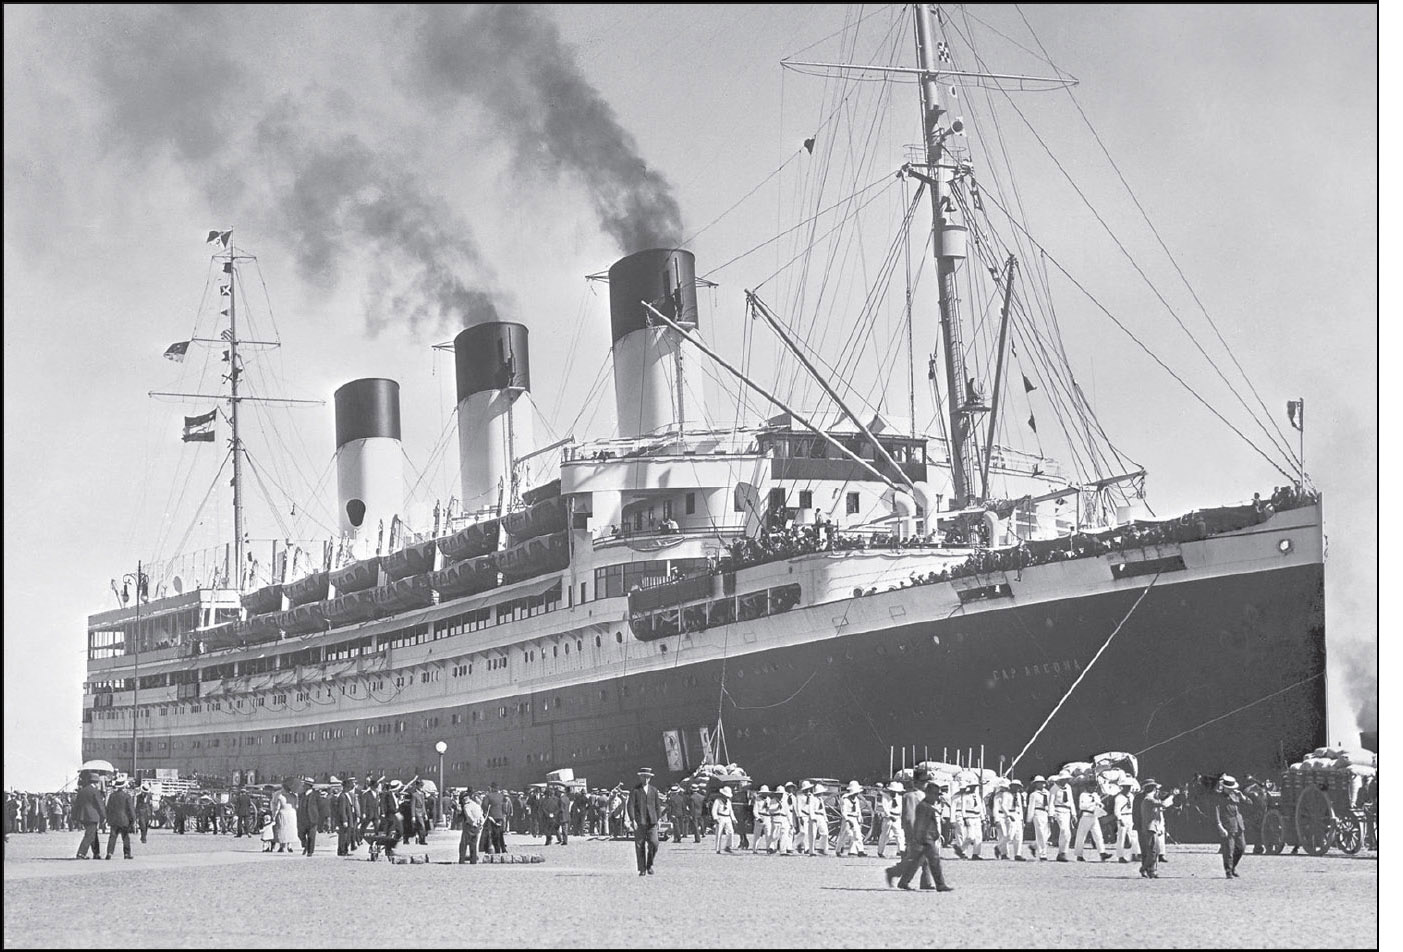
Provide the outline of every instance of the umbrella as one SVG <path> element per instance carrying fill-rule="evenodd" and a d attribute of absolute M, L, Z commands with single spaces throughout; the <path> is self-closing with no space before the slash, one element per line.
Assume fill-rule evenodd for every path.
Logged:
<path fill-rule="evenodd" d="M 437 795 L 438 789 L 434 781 L 421 779 L 422 788 L 426 794 L 430 794 Z"/>
<path fill-rule="evenodd" d="M 109 762 L 105 760 L 96 759 L 84 762 L 78 769 L 84 771 L 111 773 L 115 774 L 117 772 L 115 767 Z"/>

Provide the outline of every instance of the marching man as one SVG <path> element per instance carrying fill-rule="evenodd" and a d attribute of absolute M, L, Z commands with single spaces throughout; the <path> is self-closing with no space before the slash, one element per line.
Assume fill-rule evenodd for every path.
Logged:
<path fill-rule="evenodd" d="M 715 826 L 716 853 L 722 853 L 722 839 L 725 838 L 725 852 L 732 853 L 735 840 L 734 819 L 734 808 L 732 802 L 733 790 L 728 786 L 723 786 L 712 805 L 712 816 Z"/>
<path fill-rule="evenodd" d="M 1135 852 L 1135 838 L 1132 790 L 1131 783 L 1124 783 L 1113 800 L 1113 809 L 1117 824 L 1117 836 L 1116 845 L 1120 863 L 1128 863 Z"/>
<path fill-rule="evenodd" d="M 901 819 L 901 807 L 904 785 L 898 781 L 892 781 L 881 796 L 881 809 L 884 820 L 882 832 L 879 839 L 877 856 L 883 857 L 888 843 L 894 840 L 898 856 L 905 855 L 905 837 Z"/>
<path fill-rule="evenodd" d="M 1075 811 L 1075 803 L 1070 785 L 1070 775 L 1060 772 L 1052 778 L 1054 784 L 1053 795 L 1053 808 L 1058 827 L 1058 862 L 1069 862 L 1067 855 L 1071 840 L 1073 818 Z"/>
<path fill-rule="evenodd" d="M 1034 777 L 1027 802 L 1029 817 L 1033 825 L 1035 841 L 1034 846 L 1034 854 L 1039 861 L 1046 861 L 1050 833 L 1049 812 L 1052 805 L 1045 778 L 1040 775 Z"/>
<path fill-rule="evenodd" d="M 998 833 L 998 843 L 1004 859 L 1013 859 L 1017 861 L 1025 861 L 1021 853 L 1023 834 L 1023 821 L 1022 782 L 1015 779 L 1011 781 L 1008 787 L 995 793 L 994 803 L 994 815 Z"/>
<path fill-rule="evenodd" d="M 792 781 L 770 798 L 771 835 L 770 853 L 782 852 L 786 855 L 794 855 L 793 822 L 793 799 L 796 786 Z"/>
<path fill-rule="evenodd" d="M 960 804 L 962 845 L 967 859 L 982 860 L 983 824 L 983 804 L 979 795 L 977 783 L 968 783 L 963 788 L 962 795 L 959 799 Z"/>
<path fill-rule="evenodd" d="M 843 856 L 845 852 L 849 855 L 866 856 L 862 826 L 861 785 L 855 780 L 851 780 L 848 784 L 841 800 L 841 808 L 843 825 L 836 851 L 838 856 Z"/>
<path fill-rule="evenodd" d="M 772 800 L 768 785 L 762 785 L 755 795 L 753 808 L 754 822 L 752 853 L 768 851 L 770 843 L 771 823 L 770 809 Z"/>
<path fill-rule="evenodd" d="M 808 855 L 827 855 L 829 843 L 828 825 L 825 805 L 819 794 L 823 788 L 819 785 L 804 781 L 799 799 L 799 821 L 803 826 L 804 832 L 803 841 Z"/>
<path fill-rule="evenodd" d="M 1106 850 L 1099 820 L 1105 813 L 1101 798 L 1095 791 L 1087 790 L 1080 795 L 1078 802 L 1078 823 L 1076 831 L 1076 847 L 1077 861 L 1085 862 L 1083 851 L 1088 833 L 1103 863 L 1112 856 Z"/>

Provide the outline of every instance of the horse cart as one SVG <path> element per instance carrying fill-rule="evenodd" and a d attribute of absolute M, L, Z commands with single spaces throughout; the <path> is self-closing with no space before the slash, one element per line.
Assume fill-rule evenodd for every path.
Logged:
<path fill-rule="evenodd" d="M 1372 769 L 1353 765 L 1324 767 L 1296 764 L 1283 772 L 1279 792 L 1268 792 L 1262 821 L 1262 842 L 1267 852 L 1277 854 L 1290 844 L 1293 854 L 1303 850 L 1311 855 L 1324 855 L 1333 845 L 1352 855 L 1365 847 L 1377 849 L 1377 825 L 1368 809 L 1356 807 L 1361 789 L 1368 780 Z"/>

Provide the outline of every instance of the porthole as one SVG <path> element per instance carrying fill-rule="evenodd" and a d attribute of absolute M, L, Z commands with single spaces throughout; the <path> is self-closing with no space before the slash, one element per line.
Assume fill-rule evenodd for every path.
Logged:
<path fill-rule="evenodd" d="M 1283 555 L 1288 554 L 1292 551 L 1293 547 L 1292 539 L 1284 538 L 1278 543 L 1278 549 Z"/>

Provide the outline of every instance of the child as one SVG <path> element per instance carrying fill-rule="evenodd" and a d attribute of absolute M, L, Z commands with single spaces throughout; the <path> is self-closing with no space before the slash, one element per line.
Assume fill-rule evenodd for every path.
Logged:
<path fill-rule="evenodd" d="M 263 852 L 269 853 L 273 852 L 274 840 L 274 828 L 272 815 L 265 811 L 260 812 L 261 832 L 260 836 L 261 840 L 264 845 Z"/>

